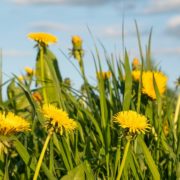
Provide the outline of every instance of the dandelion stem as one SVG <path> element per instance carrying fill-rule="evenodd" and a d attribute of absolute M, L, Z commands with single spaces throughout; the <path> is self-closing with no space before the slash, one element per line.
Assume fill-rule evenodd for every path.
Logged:
<path fill-rule="evenodd" d="M 116 179 L 119 180 L 120 180 L 123 170 L 125 163 L 129 148 L 131 139 L 128 139 L 128 141 L 125 147 L 124 153 L 120 168 Z"/>
<path fill-rule="evenodd" d="M 36 167 L 35 172 L 33 179 L 33 180 L 37 180 L 41 166 L 44 156 L 46 150 L 50 139 L 52 135 L 52 131 L 50 131 L 46 139 L 42 150 L 40 156 Z"/>

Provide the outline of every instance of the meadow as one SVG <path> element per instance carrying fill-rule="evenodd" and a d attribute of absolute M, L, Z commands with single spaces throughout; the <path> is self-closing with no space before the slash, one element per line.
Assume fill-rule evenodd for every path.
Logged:
<path fill-rule="evenodd" d="M 50 45 L 57 42 L 57 37 L 51 34 L 41 32 L 37 33 L 29 33 L 27 37 L 33 41 L 37 55 L 35 62 L 35 70 L 26 66 L 23 76 L 14 75 L 14 77 L 6 82 L 1 82 L 1 89 L 6 83 L 7 87 L 7 100 L 2 100 L 2 94 L 0 98 L 1 105 L 0 120 L 0 179 L 6 180 L 10 179 L 12 180 L 47 179 L 54 180 L 58 179 L 67 180 L 90 180 L 99 179 L 115 180 L 123 179 L 127 180 L 134 179 L 164 179 L 180 179 L 180 97 L 178 89 L 180 83 L 178 79 L 176 85 L 176 89 L 172 89 L 167 86 L 168 78 L 163 70 L 154 64 L 151 53 L 151 31 L 147 40 L 145 53 L 142 50 L 141 38 L 136 25 L 139 53 L 139 57 L 133 58 L 132 64 L 126 49 L 122 49 L 123 57 L 108 53 L 105 48 L 101 46 L 104 53 L 100 54 L 95 40 L 94 43 L 94 52 L 92 52 L 92 62 L 96 70 L 96 85 L 90 83 L 85 71 L 86 67 L 84 60 L 86 56 L 83 46 L 83 41 L 80 36 L 76 35 L 72 37 L 72 48 L 69 54 L 77 69 L 80 73 L 80 77 L 84 81 L 80 89 L 76 89 L 72 86 L 71 77 L 64 78 L 58 65 L 58 59 L 50 49 Z M 108 70 L 104 71 L 102 62 L 107 64 Z"/>

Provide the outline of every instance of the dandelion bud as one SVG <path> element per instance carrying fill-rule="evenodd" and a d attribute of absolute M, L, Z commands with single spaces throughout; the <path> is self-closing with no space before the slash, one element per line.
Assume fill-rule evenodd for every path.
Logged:
<path fill-rule="evenodd" d="M 79 61 L 77 62 L 80 62 L 84 54 L 84 52 L 82 48 L 82 39 L 78 36 L 73 36 L 72 38 L 72 42 L 73 46 L 72 53 L 73 57 Z"/>
<path fill-rule="evenodd" d="M 18 80 L 21 82 L 23 82 L 24 78 L 22 75 L 20 76 L 18 76 Z"/>
<path fill-rule="evenodd" d="M 42 97 L 40 93 L 39 92 L 35 92 L 32 94 L 32 98 L 37 102 L 41 103 L 42 101 Z"/>
<path fill-rule="evenodd" d="M 71 87 L 71 82 L 70 78 L 66 78 L 64 79 L 64 83 L 68 89 L 69 88 Z"/>
<path fill-rule="evenodd" d="M 78 36 L 73 36 L 72 39 L 73 49 L 77 50 L 81 50 L 82 48 L 82 39 Z"/>
<path fill-rule="evenodd" d="M 106 71 L 108 72 L 97 72 L 97 77 L 99 80 L 102 76 L 102 79 L 106 80 L 111 78 L 112 75 L 110 71 Z"/>
<path fill-rule="evenodd" d="M 132 68 L 133 70 L 137 70 L 140 69 L 140 64 L 138 58 L 134 58 L 132 64 Z"/>
<path fill-rule="evenodd" d="M 33 69 L 29 67 L 25 67 L 25 70 L 28 76 L 32 76 L 34 73 Z"/>

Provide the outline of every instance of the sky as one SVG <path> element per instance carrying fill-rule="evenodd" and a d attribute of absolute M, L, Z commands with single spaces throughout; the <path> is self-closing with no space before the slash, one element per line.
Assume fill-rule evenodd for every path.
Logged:
<path fill-rule="evenodd" d="M 144 53 L 148 40 L 150 29 L 153 28 L 152 39 L 152 56 L 155 62 L 169 77 L 168 84 L 173 88 L 175 87 L 174 83 L 180 74 L 180 0 L 1 0 L 0 3 L 0 48 L 2 49 L 3 63 L 3 79 L 4 81 L 12 77 L 13 74 L 20 75 L 24 72 L 24 67 L 28 66 L 34 68 L 35 66 L 36 49 L 33 48 L 35 43 L 27 38 L 28 32 L 46 32 L 51 33 L 57 36 L 59 40 L 56 45 L 51 45 L 50 48 L 55 54 L 58 59 L 59 66 L 63 77 L 70 77 L 74 86 L 77 87 L 81 82 L 79 74 L 61 52 L 62 50 L 68 57 L 69 49 L 72 48 L 71 39 L 72 35 L 78 35 L 82 37 L 85 54 L 85 61 L 87 77 L 95 82 L 95 73 L 93 61 L 91 54 L 94 49 L 93 41 L 88 28 L 98 42 L 102 42 L 109 53 L 114 52 L 118 53 L 122 55 L 122 21 L 124 18 L 125 46 L 129 54 L 131 60 L 135 57 L 140 57 L 138 47 L 134 20 L 136 20 L 141 34 L 142 45 Z M 78 63 L 73 59 L 71 59 L 74 65 L 78 67 Z M 106 65 L 103 70 L 107 70 Z"/>

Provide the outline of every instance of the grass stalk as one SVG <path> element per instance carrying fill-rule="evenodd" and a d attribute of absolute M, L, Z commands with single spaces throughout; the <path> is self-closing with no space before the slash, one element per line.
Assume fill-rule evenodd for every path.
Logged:
<path fill-rule="evenodd" d="M 46 139 L 42 150 L 40 156 L 36 167 L 35 172 L 33 179 L 33 180 L 37 180 L 41 166 L 45 153 L 46 150 L 49 142 L 52 135 L 52 131 L 50 131 Z"/>
<path fill-rule="evenodd" d="M 128 152 L 130 144 L 130 141 L 132 140 L 128 139 L 128 141 L 125 147 L 124 153 L 120 168 L 117 176 L 116 180 L 120 180 L 123 170 L 125 165 L 126 159 Z"/>

